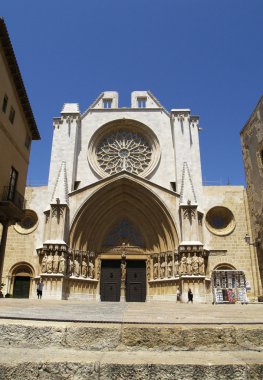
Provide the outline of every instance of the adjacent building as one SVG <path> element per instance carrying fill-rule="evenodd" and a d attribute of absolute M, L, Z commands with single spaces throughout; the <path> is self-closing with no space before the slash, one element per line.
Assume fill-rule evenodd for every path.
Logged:
<path fill-rule="evenodd" d="M 194 293 L 194 302 L 245 302 L 247 293 L 250 299 L 255 299 L 261 291 L 257 258 L 254 247 L 248 245 L 244 239 L 251 227 L 249 217 L 246 192 L 243 186 L 219 186 L 207 187 L 203 185 L 199 140 L 199 117 L 192 115 L 190 109 L 173 109 L 169 111 L 148 91 L 133 91 L 129 107 L 119 107 L 117 92 L 104 92 L 82 113 L 77 103 L 65 103 L 59 116 L 53 119 L 54 130 L 48 187 L 27 187 L 26 194 L 27 202 L 26 219 L 10 228 L 7 244 L 7 252 L 4 269 L 5 292 L 17 297 L 36 298 L 36 285 L 41 279 L 44 284 L 43 298 L 58 299 L 76 299 L 106 301 L 145 301 L 160 300 L 175 301 L 178 288 L 182 295 L 182 301 L 186 302 L 189 289 Z"/>
<path fill-rule="evenodd" d="M 34 118 L 21 75 L 12 46 L 4 20 L 0 17 L 0 149 L 1 153 L 0 166 L 0 237 L 1 241 L 0 250 L 0 280 L 2 272 L 8 226 L 24 220 L 24 196 L 29 158 L 30 153 L 31 141 L 40 139 L 39 133 Z"/>
<path fill-rule="evenodd" d="M 247 193 L 251 223 L 251 230 L 248 234 L 251 240 L 248 239 L 248 243 L 255 247 L 259 265 L 260 279 L 262 284 L 263 278 L 263 96 L 261 98 L 241 132 L 241 137 L 243 157 L 244 162 L 247 186 Z"/>

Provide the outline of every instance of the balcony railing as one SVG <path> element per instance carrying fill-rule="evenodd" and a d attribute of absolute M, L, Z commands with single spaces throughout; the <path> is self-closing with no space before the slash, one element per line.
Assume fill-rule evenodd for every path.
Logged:
<path fill-rule="evenodd" d="M 10 187 L 11 186 L 5 186 L 3 189 L 2 195 L 1 197 L 1 201 L 13 203 L 16 207 L 22 210 L 25 206 L 25 200 L 23 196 L 17 191 L 13 191 Z"/>

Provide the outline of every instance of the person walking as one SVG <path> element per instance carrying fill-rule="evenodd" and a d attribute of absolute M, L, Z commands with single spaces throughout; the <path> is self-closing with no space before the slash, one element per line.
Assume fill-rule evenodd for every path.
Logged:
<path fill-rule="evenodd" d="M 42 279 L 38 284 L 37 289 L 37 293 L 38 299 L 41 299 L 42 298 L 44 283 L 43 285 Z"/>
<path fill-rule="evenodd" d="M 176 295 L 176 302 L 181 302 L 181 293 L 179 288 L 177 288 Z"/>
<path fill-rule="evenodd" d="M 188 302 L 187 303 L 191 302 L 192 304 L 193 302 L 193 294 L 190 288 L 189 287 L 188 294 Z"/>

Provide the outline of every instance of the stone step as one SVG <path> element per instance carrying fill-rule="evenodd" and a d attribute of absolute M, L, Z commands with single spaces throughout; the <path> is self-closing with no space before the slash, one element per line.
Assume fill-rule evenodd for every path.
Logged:
<path fill-rule="evenodd" d="M 263 351 L 263 325 L 257 325 L 240 324 L 232 325 L 174 325 L 114 323 L 110 324 L 96 323 L 54 322 L 46 321 L 27 321 L 3 320 L 0 320 L 0 347 L 9 347 L 17 348 L 21 347 L 34 349 L 47 347 L 62 348 L 72 348 L 82 350 L 99 350 L 103 352 L 110 351 L 137 351 L 142 350 L 163 352 L 161 351 L 218 351 L 222 350 L 231 351 Z"/>
<path fill-rule="evenodd" d="M 0 349 L 0 380 L 30 380 L 34 379 L 45 380 L 123 380 L 142 380 L 146 379 L 163 380 L 177 379 L 184 380 L 224 380 L 228 379 L 243 380 L 251 379 L 258 380 L 263 378 L 263 353 L 259 352 L 243 351 L 207 352 L 193 351 L 161 352 L 157 354 L 149 351 L 123 352 L 111 351 L 106 352 L 66 349 L 53 347 L 49 348 L 28 349 L 9 347 Z"/>

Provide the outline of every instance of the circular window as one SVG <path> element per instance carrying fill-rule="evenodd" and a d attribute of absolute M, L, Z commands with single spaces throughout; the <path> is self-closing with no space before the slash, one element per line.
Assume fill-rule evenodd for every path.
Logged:
<path fill-rule="evenodd" d="M 23 234 L 28 234 L 34 231 L 36 228 L 38 224 L 38 217 L 36 213 L 34 211 L 30 210 L 25 210 L 24 214 L 25 214 L 22 220 L 14 226 L 15 229 L 18 233 Z"/>
<path fill-rule="evenodd" d="M 219 235 L 226 235 L 230 233 L 234 230 L 235 226 L 235 222 L 233 214 L 228 208 L 222 206 L 218 206 L 209 210 L 206 215 L 206 225 L 209 230 L 213 233 Z"/>
<path fill-rule="evenodd" d="M 132 120 L 119 120 L 108 124 L 97 131 L 91 140 L 89 147 L 89 151 L 88 155 L 90 164 L 96 172 L 103 177 L 125 171 L 145 177 L 154 169 L 160 158 L 160 151 L 157 139 L 153 132 L 143 124 Z"/>

